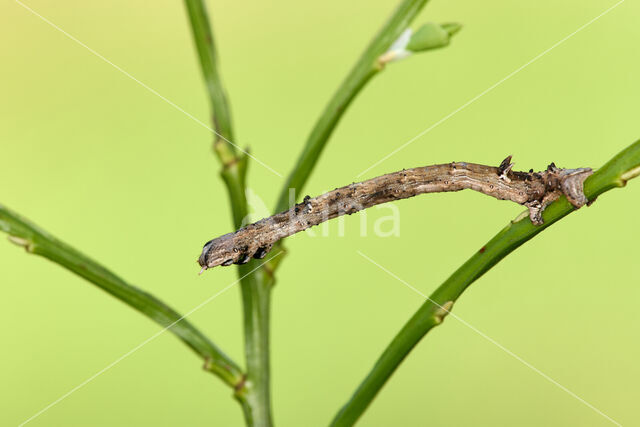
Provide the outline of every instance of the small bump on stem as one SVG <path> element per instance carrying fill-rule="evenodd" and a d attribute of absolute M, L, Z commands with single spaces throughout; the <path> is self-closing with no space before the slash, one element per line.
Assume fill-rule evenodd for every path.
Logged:
<path fill-rule="evenodd" d="M 448 301 L 443 304 L 436 310 L 434 314 L 434 318 L 436 322 L 436 324 L 441 324 L 446 316 L 449 314 L 454 303 L 453 301 Z"/>

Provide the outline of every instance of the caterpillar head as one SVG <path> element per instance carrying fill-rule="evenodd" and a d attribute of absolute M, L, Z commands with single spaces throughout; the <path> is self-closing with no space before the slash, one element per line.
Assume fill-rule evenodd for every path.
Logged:
<path fill-rule="evenodd" d="M 234 263 L 238 254 L 234 249 L 234 244 L 232 237 L 233 233 L 229 233 L 209 241 L 204 246 L 201 254 L 198 260 L 199 265 L 205 270 L 220 265 L 228 266 Z"/>
<path fill-rule="evenodd" d="M 238 243 L 238 239 L 234 239 L 235 233 L 229 233 L 207 242 L 204 246 L 198 262 L 202 268 L 201 272 L 207 269 L 219 266 L 228 266 L 234 264 L 245 264 L 252 258 L 260 259 L 264 258 L 271 248 L 272 244 L 264 245 L 260 245 L 254 241 L 244 244 Z"/>

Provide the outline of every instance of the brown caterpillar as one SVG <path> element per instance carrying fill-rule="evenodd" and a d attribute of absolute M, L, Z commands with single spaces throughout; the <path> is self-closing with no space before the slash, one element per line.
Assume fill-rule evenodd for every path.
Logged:
<path fill-rule="evenodd" d="M 306 196 L 302 202 L 285 211 L 209 241 L 204 246 L 198 262 L 202 267 L 202 271 L 219 265 L 244 264 L 252 258 L 262 259 L 277 241 L 313 226 L 345 214 L 349 215 L 372 206 L 391 201 L 403 199 L 426 193 L 459 191 L 465 189 L 471 189 L 501 200 L 509 200 L 528 207 L 531 221 L 536 225 L 542 224 L 542 211 L 563 194 L 574 207 L 579 208 L 588 202 L 583 191 L 583 183 L 593 172 L 590 168 L 560 169 L 553 162 L 543 172 L 512 172 L 511 155 L 497 167 L 461 162 L 414 168 L 388 174 L 365 181 L 351 184 L 313 198 Z"/>

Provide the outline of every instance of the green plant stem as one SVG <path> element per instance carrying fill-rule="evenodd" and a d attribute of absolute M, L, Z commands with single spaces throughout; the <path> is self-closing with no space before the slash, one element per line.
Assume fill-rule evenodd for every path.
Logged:
<path fill-rule="evenodd" d="M 269 356 L 270 318 L 270 302 L 273 278 L 267 275 L 264 268 L 256 269 L 258 260 L 253 260 L 247 264 L 238 266 L 239 276 L 244 277 L 241 281 L 241 291 L 243 306 L 243 317 L 246 365 L 246 377 L 243 386 L 236 391 L 236 395 L 242 404 L 245 419 L 248 426 L 270 427 L 272 423 L 270 389 L 270 360 Z M 255 269 L 252 273 L 248 273 Z"/>
<path fill-rule="evenodd" d="M 234 224 L 236 228 L 240 227 L 248 211 L 245 190 L 245 183 L 247 168 L 247 158 L 246 154 L 238 152 L 237 147 L 233 142 L 233 136 L 231 116 L 226 94 L 219 72 L 216 47 L 205 4 L 202 0 L 185 0 L 186 7 L 199 60 L 207 89 L 208 97 L 212 113 L 212 122 L 215 135 L 213 146 L 214 151 L 222 164 L 221 176 L 226 185 L 232 208 Z"/>
<path fill-rule="evenodd" d="M 238 392 L 240 398 L 247 401 L 247 406 L 244 410 L 247 424 L 251 426 L 272 426 L 270 387 L 270 350 L 269 346 L 270 326 L 270 306 L 272 282 L 263 269 L 257 269 L 254 274 L 248 275 L 241 288 L 244 314 L 245 348 L 247 377 L 244 389 Z M 255 260 L 247 264 L 239 266 L 240 275 L 252 270 L 259 260 Z"/>
<path fill-rule="evenodd" d="M 272 423 L 270 395 L 269 324 L 270 294 L 274 276 L 267 274 L 268 269 L 262 268 L 252 272 L 258 264 L 255 260 L 238 268 L 238 273 L 241 278 L 241 288 L 243 308 L 246 364 L 246 378 L 236 390 L 236 398 L 240 401 L 247 425 L 269 427 Z M 239 229 L 248 212 L 246 192 L 247 155 L 238 153 L 231 141 L 233 134 L 227 98 L 221 82 L 214 39 L 205 5 L 202 0 L 185 0 L 194 39 L 205 81 L 207 85 L 213 120 L 213 125 L 217 135 L 214 144 L 214 150 L 222 165 L 221 175 L 225 183 L 230 199 L 235 227 Z"/>
<path fill-rule="evenodd" d="M 384 69 L 384 65 L 379 62 L 379 57 L 388 50 L 391 45 L 410 24 L 416 16 L 426 4 L 428 0 L 404 0 L 398 7 L 372 40 L 332 97 L 314 126 L 307 140 L 294 168 L 282 188 L 274 212 L 277 213 L 290 208 L 289 194 L 291 189 L 298 198 L 317 163 L 323 150 L 337 125 L 351 103 L 372 77 Z M 274 272 L 285 257 L 279 257 L 276 262 L 267 264 L 270 271 Z M 274 245 L 274 250 L 286 251 L 281 240 Z"/>
<path fill-rule="evenodd" d="M 196 47 L 208 92 L 211 105 L 212 119 L 215 129 L 221 138 L 232 140 L 233 136 L 231 116 L 226 94 L 222 84 L 217 63 L 217 53 L 214 38 L 212 33 L 206 8 L 203 1 L 199 0 L 184 0 L 191 25 L 193 36 L 196 41 Z M 235 152 L 235 146 L 226 145 L 229 152 Z"/>
<path fill-rule="evenodd" d="M 152 295 L 128 284 L 122 279 L 107 269 L 83 254 L 5 207 L 0 206 L 0 230 L 8 233 L 10 241 L 25 248 L 27 252 L 45 257 L 92 283 L 148 317 L 174 334 L 205 361 L 205 368 L 220 378 L 233 388 L 242 381 L 243 375 L 239 367 L 211 341 L 173 309 Z"/>
<path fill-rule="evenodd" d="M 296 195 L 300 193 L 313 170 L 330 136 L 351 102 L 373 76 L 383 69 L 378 59 L 391 45 L 409 25 L 424 6 L 428 0 L 404 0 L 370 43 L 331 99 L 313 128 L 299 157 L 296 165 L 282 189 L 274 213 L 280 212 L 289 208 L 289 189 L 295 189 Z"/>
<path fill-rule="evenodd" d="M 354 424 L 410 351 L 432 328 L 440 324 L 452 305 L 466 288 L 502 259 L 524 243 L 574 210 L 570 203 L 564 197 L 548 207 L 543 213 L 544 225 L 534 226 L 526 215 L 513 221 L 486 244 L 480 251 L 476 253 L 442 284 L 404 326 L 387 347 L 367 376 L 333 420 L 332 426 L 349 426 Z M 611 189 L 624 186 L 628 180 L 640 174 L 640 141 L 637 141 L 617 155 L 585 181 L 584 188 L 585 194 L 590 201 L 594 201 L 597 196 Z"/>

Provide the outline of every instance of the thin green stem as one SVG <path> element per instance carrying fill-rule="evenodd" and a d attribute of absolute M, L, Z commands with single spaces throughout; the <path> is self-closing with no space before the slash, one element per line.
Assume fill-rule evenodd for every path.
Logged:
<path fill-rule="evenodd" d="M 239 267 L 238 272 L 241 279 L 241 289 L 243 305 L 245 348 L 247 373 L 242 383 L 236 390 L 236 398 L 240 401 L 247 425 L 269 427 L 272 423 L 270 395 L 269 334 L 270 293 L 273 282 L 273 276 L 267 273 L 268 269 L 262 268 L 253 271 L 258 265 L 256 260 Z M 227 188 L 231 205 L 235 227 L 239 229 L 248 212 L 246 193 L 247 154 L 239 154 L 231 140 L 233 134 L 227 98 L 221 82 L 214 39 L 205 5 L 202 0 L 185 0 L 194 39 L 204 77 L 206 82 L 211 106 L 214 128 L 217 134 L 214 144 L 214 150 L 222 165 L 221 175 Z"/>
<path fill-rule="evenodd" d="M 241 288 L 244 313 L 245 346 L 247 378 L 244 389 L 239 392 L 240 396 L 246 400 L 249 411 L 245 410 L 245 416 L 248 426 L 272 426 L 270 388 L 270 350 L 269 346 L 270 326 L 270 298 L 272 282 L 263 269 L 258 269 L 254 274 L 248 275 Z M 245 265 L 239 266 L 240 274 L 244 274 L 254 268 L 253 265 L 259 261 L 255 260 Z"/>
<path fill-rule="evenodd" d="M 152 295 L 129 284 L 107 269 L 80 252 L 41 229 L 24 218 L 0 205 L 0 230 L 9 234 L 9 240 L 25 248 L 27 252 L 45 257 L 92 283 L 148 317 L 174 334 L 205 361 L 205 368 L 220 378 L 231 387 L 235 387 L 242 381 L 243 375 L 239 367 L 212 342 L 177 312 Z"/>
<path fill-rule="evenodd" d="M 280 212 L 289 208 L 289 189 L 295 189 L 296 195 L 300 193 L 318 161 L 321 154 L 332 133 L 351 102 L 373 76 L 382 70 L 383 66 L 379 63 L 378 58 L 389 49 L 391 45 L 409 25 L 424 6 L 428 0 L 404 0 L 370 43 L 331 99 L 313 128 L 299 157 L 296 165 L 282 189 L 274 212 Z"/>
<path fill-rule="evenodd" d="M 211 106 L 213 125 L 219 137 L 229 140 L 233 139 L 231 116 L 226 94 L 222 84 L 217 63 L 217 53 L 213 33 L 210 26 L 206 7 L 203 1 L 199 0 L 184 0 L 191 25 L 196 47 L 208 92 Z M 235 152 L 235 147 L 227 144 L 227 148 L 232 152 Z"/>
<path fill-rule="evenodd" d="M 417 343 L 434 327 L 440 324 L 453 304 L 466 288 L 497 263 L 524 243 L 574 210 L 571 204 L 564 197 L 548 207 L 543 214 L 544 224 L 540 226 L 533 225 L 526 215 L 519 217 L 502 230 L 447 279 L 429 298 L 404 326 L 387 347 L 367 376 L 333 420 L 332 426 L 352 426 L 369 405 L 386 382 Z M 611 189 L 624 186 L 628 180 L 640 174 L 640 141 L 637 141 L 617 155 L 585 181 L 584 191 L 589 201 L 594 201 L 597 196 Z"/>
<path fill-rule="evenodd" d="M 428 0 L 403 0 L 369 44 L 349 73 L 338 88 L 315 124 L 309 136 L 293 170 L 282 187 L 274 212 L 276 213 L 289 209 L 292 202 L 289 198 L 291 192 L 294 196 L 300 194 L 317 163 L 323 150 L 342 117 L 351 103 L 371 78 L 384 69 L 384 64 L 378 59 L 389 49 L 392 44 L 409 25 L 426 4 Z M 455 34 L 461 27 L 457 24 L 446 24 L 442 27 L 451 35 Z M 271 271 L 275 271 L 285 257 L 279 257 L 276 263 L 267 264 Z M 275 250 L 286 251 L 281 240 L 274 246 Z"/>
<path fill-rule="evenodd" d="M 219 71 L 216 47 L 205 4 L 202 0 L 185 0 L 186 7 L 199 60 L 205 81 L 212 114 L 212 122 L 215 133 L 213 148 L 222 165 L 221 175 L 226 185 L 232 208 L 234 224 L 236 228 L 240 227 L 248 211 L 245 190 L 245 181 L 247 169 L 247 158 L 246 154 L 238 152 L 237 147 L 233 142 L 233 130 L 229 105 Z"/>

